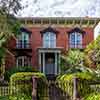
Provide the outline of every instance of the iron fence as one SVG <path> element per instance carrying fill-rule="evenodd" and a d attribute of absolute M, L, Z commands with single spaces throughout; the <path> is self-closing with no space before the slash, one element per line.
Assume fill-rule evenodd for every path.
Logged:
<path fill-rule="evenodd" d="M 8 96 L 10 94 L 10 90 L 9 86 L 0 86 L 0 96 Z"/>
<path fill-rule="evenodd" d="M 72 100 L 77 98 L 81 98 L 78 100 L 82 100 L 86 94 L 88 94 L 92 92 L 98 93 L 96 92 L 100 93 L 100 81 L 90 81 L 78 79 L 76 78 L 77 79 L 73 80 L 72 87 L 72 89 L 70 85 L 71 85 L 71 84 L 67 82 L 67 81 L 63 83 L 62 81 L 61 83 L 54 81 L 56 80 L 48 80 L 43 86 L 43 82 L 42 85 L 40 80 L 37 81 L 37 86 L 36 91 L 37 97 L 36 95 L 37 100 L 41 100 L 41 98 L 43 98 L 42 100 Z M 33 88 L 32 84 L 32 80 L 20 80 L 16 81 L 13 85 L 12 83 L 12 87 L 10 86 L 0 86 L 0 96 L 9 96 L 12 92 L 12 95 L 18 95 L 19 93 L 22 94 L 24 93 L 28 95 L 32 95 L 32 88 Z M 59 86 L 59 84 L 63 86 L 66 85 L 67 85 L 67 88 L 63 88 Z M 70 91 L 70 95 L 69 93 Z"/>
<path fill-rule="evenodd" d="M 100 82 L 98 79 L 97 81 L 91 80 L 87 80 L 83 79 L 85 80 L 77 78 L 74 80 L 73 93 L 73 98 L 76 100 L 78 97 L 79 100 L 83 99 L 82 100 L 85 100 L 83 98 L 86 96 L 87 96 L 92 93 L 96 93 L 94 94 L 99 93 L 100 93 Z"/>

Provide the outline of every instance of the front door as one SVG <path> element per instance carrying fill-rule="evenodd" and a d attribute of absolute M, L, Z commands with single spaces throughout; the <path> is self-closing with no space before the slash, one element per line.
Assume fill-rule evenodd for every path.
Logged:
<path fill-rule="evenodd" d="M 41 52 L 39 55 L 39 67 L 41 72 L 47 75 L 57 75 L 59 72 L 59 64 L 60 58 L 59 60 L 60 56 L 60 53 L 56 52 Z"/>
<path fill-rule="evenodd" d="M 55 66 L 55 57 L 54 53 L 46 53 L 45 56 L 45 74 L 48 75 L 54 75 L 55 74 L 55 70 L 57 66 Z"/>

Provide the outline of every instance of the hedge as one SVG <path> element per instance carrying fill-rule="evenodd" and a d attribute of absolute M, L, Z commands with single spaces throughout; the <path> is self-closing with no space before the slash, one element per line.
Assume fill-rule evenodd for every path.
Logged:
<path fill-rule="evenodd" d="M 14 66 L 13 68 L 6 70 L 4 76 L 5 76 L 5 80 L 9 81 L 12 74 L 13 75 L 14 73 L 23 72 L 39 72 L 31 66 L 27 66 L 21 67 L 23 66 L 17 66 L 19 67 Z"/>
<path fill-rule="evenodd" d="M 93 91 L 88 83 L 88 82 L 93 80 L 94 78 L 95 80 L 94 75 L 90 74 L 92 73 L 86 72 L 81 72 L 81 73 L 67 74 L 66 74 L 59 76 L 58 77 L 56 81 L 57 81 L 59 85 L 59 89 L 60 87 L 63 91 L 67 92 L 67 93 L 72 99 L 73 95 L 73 88 L 74 88 L 73 84 L 73 80 L 74 78 L 78 78 L 78 91 L 80 96 L 83 97 L 87 94 L 93 92 Z"/>
<path fill-rule="evenodd" d="M 100 93 L 92 93 L 88 95 L 83 99 L 86 100 L 100 100 Z"/>
<path fill-rule="evenodd" d="M 24 94 L 18 94 L 20 95 L 13 96 L 9 96 L 9 99 L 6 100 L 32 100 L 32 97 L 30 96 L 28 96 Z"/>
<path fill-rule="evenodd" d="M 21 73 L 16 73 L 11 76 L 10 81 L 10 87 L 11 91 L 10 89 L 10 95 L 16 95 L 21 93 L 22 95 L 22 93 L 26 94 L 30 96 L 32 93 L 32 76 L 37 76 L 38 80 L 39 80 L 38 85 L 38 89 L 37 87 L 38 95 L 37 93 L 38 97 L 38 100 L 48 100 L 48 98 L 46 97 L 48 94 L 48 90 L 46 82 L 47 80 L 44 74 L 37 72 L 19 72 Z"/>

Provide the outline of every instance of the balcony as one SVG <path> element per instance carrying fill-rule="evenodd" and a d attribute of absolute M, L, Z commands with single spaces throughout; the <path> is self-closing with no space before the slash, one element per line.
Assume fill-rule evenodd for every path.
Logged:
<path fill-rule="evenodd" d="M 16 48 L 19 49 L 30 49 L 31 47 L 29 42 L 17 42 L 16 44 Z"/>
<path fill-rule="evenodd" d="M 69 43 L 69 48 L 74 49 L 85 49 L 86 48 L 86 44 L 76 44 L 78 43 L 73 44 Z"/>
<path fill-rule="evenodd" d="M 32 52 L 31 44 L 28 42 L 18 42 L 17 41 L 16 46 L 13 50 L 18 54 L 16 55 L 30 55 L 28 53 Z"/>

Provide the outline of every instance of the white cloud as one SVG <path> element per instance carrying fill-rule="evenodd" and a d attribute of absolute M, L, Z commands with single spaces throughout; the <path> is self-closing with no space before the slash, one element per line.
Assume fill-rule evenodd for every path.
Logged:
<path fill-rule="evenodd" d="M 19 12 L 18 16 L 22 16 L 39 17 L 58 16 L 60 17 L 65 16 L 69 17 L 72 16 L 70 17 L 75 16 L 82 17 L 86 16 L 95 17 L 100 17 L 100 0 L 28 0 L 30 1 L 26 0 L 21 0 L 23 1 L 22 3 L 23 5 L 27 5 L 29 6 L 23 9 L 23 10 Z"/>

